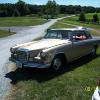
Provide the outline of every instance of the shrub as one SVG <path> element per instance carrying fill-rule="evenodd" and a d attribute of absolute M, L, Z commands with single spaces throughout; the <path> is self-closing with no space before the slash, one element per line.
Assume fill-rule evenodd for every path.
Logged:
<path fill-rule="evenodd" d="M 97 14 L 94 14 L 93 17 L 93 22 L 98 23 L 99 23 L 99 18 Z"/>
<path fill-rule="evenodd" d="M 79 16 L 79 21 L 85 22 L 86 20 L 85 14 L 82 12 Z"/>

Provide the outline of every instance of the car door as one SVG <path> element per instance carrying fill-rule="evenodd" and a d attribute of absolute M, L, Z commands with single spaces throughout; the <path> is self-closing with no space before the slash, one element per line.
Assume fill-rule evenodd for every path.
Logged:
<path fill-rule="evenodd" d="M 88 47 L 89 49 L 88 45 L 89 46 L 88 40 L 87 42 L 88 38 L 85 33 L 84 31 L 75 31 L 73 35 L 72 33 L 72 39 L 73 37 L 72 42 L 72 43 L 68 49 L 70 50 L 68 50 L 69 56 L 69 61 L 73 61 L 73 60 L 83 56 L 87 54 L 89 51 Z M 86 37 L 83 39 L 81 39 L 82 36 Z M 79 35 L 80 35 L 80 39 L 79 37 L 77 38 L 75 38 Z"/>

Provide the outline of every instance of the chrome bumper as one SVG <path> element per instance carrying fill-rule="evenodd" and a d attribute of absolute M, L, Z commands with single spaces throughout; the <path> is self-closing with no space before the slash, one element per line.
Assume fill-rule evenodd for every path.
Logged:
<path fill-rule="evenodd" d="M 34 62 L 22 62 L 17 60 L 10 57 L 9 60 L 15 63 L 17 68 L 27 67 L 38 68 L 49 68 L 50 66 L 50 64 L 46 64 Z"/>

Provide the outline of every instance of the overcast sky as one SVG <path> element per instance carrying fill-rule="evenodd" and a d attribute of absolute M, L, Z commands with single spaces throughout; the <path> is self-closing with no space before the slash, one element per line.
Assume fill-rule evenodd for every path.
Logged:
<path fill-rule="evenodd" d="M 100 7 L 100 0 L 55 0 L 58 4 L 67 5 L 76 5 L 89 6 Z M 46 4 L 48 0 L 22 0 L 30 4 Z M 15 3 L 19 0 L 0 0 L 0 3 Z"/>

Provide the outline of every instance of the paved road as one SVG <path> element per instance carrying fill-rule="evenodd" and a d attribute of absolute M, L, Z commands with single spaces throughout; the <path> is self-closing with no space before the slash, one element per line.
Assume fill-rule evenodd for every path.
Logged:
<path fill-rule="evenodd" d="M 5 74 L 11 71 L 12 69 L 10 64 L 8 63 L 10 63 L 8 59 L 10 55 L 9 48 L 10 50 L 10 47 L 14 46 L 14 45 L 27 42 L 32 40 L 38 37 L 44 35 L 41 33 L 44 33 L 44 31 L 58 20 L 60 20 L 64 18 L 65 18 L 64 16 L 63 18 L 53 19 L 52 19 L 48 22 L 44 24 L 35 26 L 34 28 L 34 26 L 26 27 L 19 27 L 21 28 L 17 27 L 11 27 L 12 32 L 13 31 L 15 31 L 20 34 L 16 34 L 5 38 L 0 38 L 0 100 L 3 100 L 5 95 L 10 88 L 10 80 L 6 78 L 5 79 Z M 1 29 L 6 28 L 4 29 L 9 29 L 9 27 L 1 27 Z M 67 17 L 71 17 L 72 16 L 67 16 Z"/>

